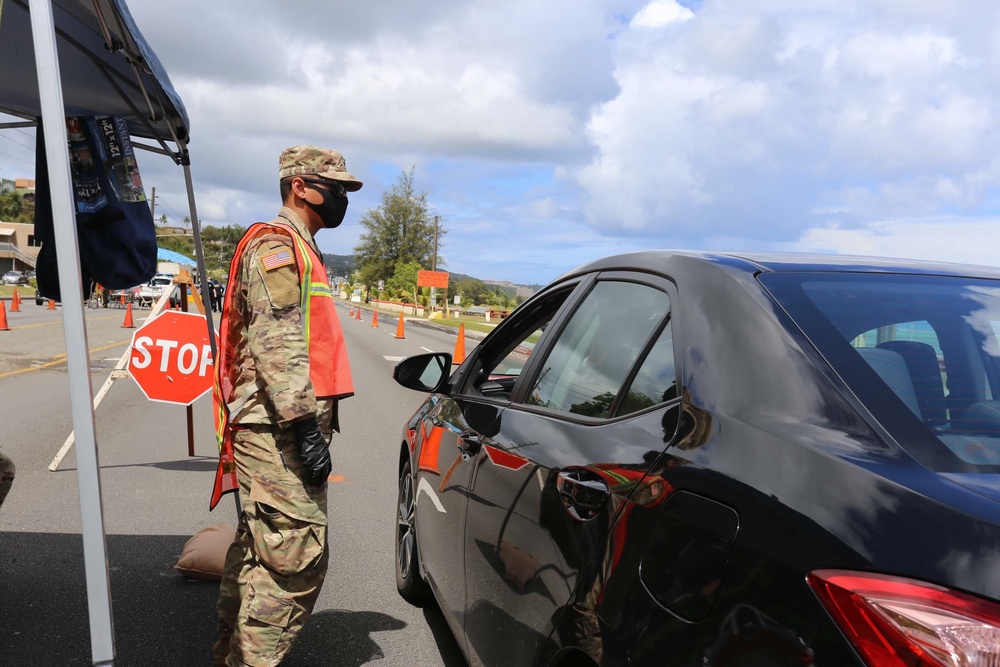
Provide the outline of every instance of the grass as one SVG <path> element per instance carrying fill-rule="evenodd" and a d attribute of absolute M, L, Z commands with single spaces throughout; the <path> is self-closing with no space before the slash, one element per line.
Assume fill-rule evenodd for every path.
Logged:
<path fill-rule="evenodd" d="M 462 318 L 458 319 L 449 318 L 429 320 L 447 326 L 458 328 L 460 324 L 464 324 L 467 331 L 470 330 L 486 333 L 490 333 L 495 328 L 496 324 L 484 322 L 482 319 Z"/>
<path fill-rule="evenodd" d="M 5 297 L 12 297 L 15 287 L 17 288 L 22 299 L 25 299 L 29 297 L 34 298 L 34 288 L 29 285 L 19 285 L 17 286 L 4 284 L 0 284 L 0 298 Z"/>

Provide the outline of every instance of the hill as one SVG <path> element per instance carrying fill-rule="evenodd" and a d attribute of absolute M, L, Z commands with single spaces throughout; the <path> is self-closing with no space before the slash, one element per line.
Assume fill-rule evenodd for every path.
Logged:
<path fill-rule="evenodd" d="M 356 268 L 356 262 L 353 255 L 340 255 L 328 253 L 323 253 L 324 263 L 328 270 L 335 276 L 341 276 L 348 277 Z M 535 291 L 541 289 L 542 285 L 523 285 L 505 284 L 499 281 L 488 281 L 465 274 L 456 272 L 450 272 L 450 283 L 468 280 L 478 280 L 503 289 L 513 295 L 516 287 L 527 287 Z"/>

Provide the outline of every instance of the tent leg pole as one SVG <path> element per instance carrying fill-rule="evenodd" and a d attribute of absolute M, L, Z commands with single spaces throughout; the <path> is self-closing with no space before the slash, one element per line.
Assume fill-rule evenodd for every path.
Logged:
<path fill-rule="evenodd" d="M 91 375 L 82 293 L 82 284 L 69 160 L 65 114 L 51 0 L 29 0 L 31 22 L 47 162 L 51 187 L 56 253 L 59 266 L 59 284 L 63 299 L 63 317 L 72 415 L 77 444 L 78 478 L 82 524 L 83 548 L 93 666 L 113 666 L 115 653 L 112 606 L 102 503 Z"/>
<path fill-rule="evenodd" d="M 193 190 L 193 183 L 190 168 L 190 160 L 186 143 L 182 140 L 178 141 L 181 154 L 187 192 L 198 267 L 202 290 L 206 289 L 208 282 L 201 232 L 200 222 L 197 215 L 196 206 Z M 206 308 L 205 313 L 209 331 L 209 337 L 213 355 L 213 359 L 218 360 L 218 350 L 212 310 Z M 233 494 L 238 518 L 242 515 L 242 507 L 238 491 Z"/>

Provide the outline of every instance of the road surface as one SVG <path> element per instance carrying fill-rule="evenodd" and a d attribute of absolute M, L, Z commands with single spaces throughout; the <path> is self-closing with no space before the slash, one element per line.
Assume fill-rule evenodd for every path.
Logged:
<path fill-rule="evenodd" d="M 457 667 L 466 664 L 437 606 L 417 608 L 402 601 L 395 592 L 393 551 L 397 456 L 402 424 L 423 398 L 394 384 L 389 374 L 398 359 L 427 351 L 453 351 L 455 335 L 407 324 L 405 340 L 395 339 L 396 319 L 383 315 L 379 328 L 372 328 L 369 311 L 361 322 L 347 318 L 347 306 L 338 307 L 351 361 L 357 395 L 341 404 L 342 432 L 332 446 L 335 480 L 330 489 L 331 563 L 328 578 L 313 617 L 284 666 L 293 667 L 380 665 Z M 226 496 L 214 512 L 207 511 L 217 457 L 208 396 L 195 402 L 195 458 L 188 457 L 184 407 L 147 401 L 130 377 L 116 381 L 96 416 L 117 650 L 116 666 L 183 667 L 209 663 L 209 648 L 214 639 L 217 583 L 186 580 L 172 568 L 189 537 L 204 527 L 237 521 L 232 496 Z M 55 473 L 46 469 L 72 429 L 60 310 L 52 311 L 25 300 L 21 313 L 7 313 L 11 331 L 0 332 L 0 448 L 15 460 L 18 476 L 0 514 L 0 666 L 91 665 L 75 455 L 72 450 Z M 122 328 L 123 309 L 86 310 L 95 393 L 126 349 L 133 330 Z M 135 311 L 137 327 L 149 311 Z M 467 352 L 477 343 L 469 337 Z"/>

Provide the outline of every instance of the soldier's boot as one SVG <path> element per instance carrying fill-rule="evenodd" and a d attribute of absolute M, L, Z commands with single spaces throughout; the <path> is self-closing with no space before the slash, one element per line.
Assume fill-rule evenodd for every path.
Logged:
<path fill-rule="evenodd" d="M 230 652 L 230 637 L 225 637 L 217 640 L 212 647 L 213 667 L 226 667 L 227 663 L 227 659 Z"/>
<path fill-rule="evenodd" d="M 229 644 L 228 640 L 218 640 L 213 644 L 212 649 L 213 667 L 226 667 L 227 662 L 227 658 L 229 654 Z"/>

